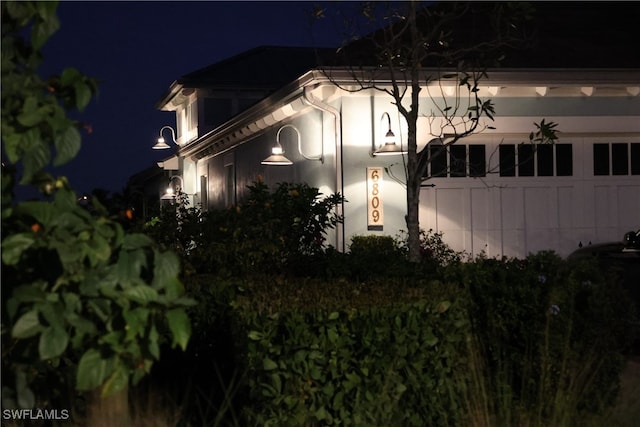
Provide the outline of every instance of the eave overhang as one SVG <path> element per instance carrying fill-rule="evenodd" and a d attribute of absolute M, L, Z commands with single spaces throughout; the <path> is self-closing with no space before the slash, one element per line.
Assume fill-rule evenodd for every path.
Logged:
<path fill-rule="evenodd" d="M 179 149 L 179 155 L 196 159 L 217 155 L 254 138 L 272 126 L 290 117 L 300 114 L 309 107 L 303 100 L 303 92 L 305 87 L 331 86 L 335 91 L 339 87 L 354 91 L 373 89 L 373 80 L 370 85 L 354 81 L 354 71 L 343 67 L 320 70 L 311 70 L 220 126 Z M 487 71 L 488 77 L 481 80 L 481 92 L 483 96 L 509 96 L 507 88 L 520 96 L 542 96 L 555 93 L 555 96 L 567 96 L 567 90 L 571 90 L 570 96 L 637 96 L 640 92 L 640 69 L 500 69 Z M 438 80 L 438 76 L 451 74 L 452 70 L 432 69 L 424 69 L 421 80 L 435 86 L 458 86 L 457 79 L 448 79 Z M 363 76 L 375 71 L 375 87 L 389 87 L 394 83 L 390 73 L 383 70 L 371 70 L 361 70 Z M 164 99 L 168 101 L 183 88 L 177 81 Z"/>

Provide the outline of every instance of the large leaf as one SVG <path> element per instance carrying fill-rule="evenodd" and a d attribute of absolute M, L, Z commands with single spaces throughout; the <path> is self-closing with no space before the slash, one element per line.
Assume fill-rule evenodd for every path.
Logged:
<path fill-rule="evenodd" d="M 184 351 L 188 343 L 191 333 L 191 325 L 188 317 L 183 308 L 177 308 L 168 311 L 166 314 L 167 321 L 173 337 L 172 346 L 178 345 Z"/>
<path fill-rule="evenodd" d="M 87 106 L 90 101 L 91 97 L 91 90 L 89 86 L 84 81 L 79 81 L 74 84 L 74 89 L 76 97 L 76 107 L 80 112 Z"/>
<path fill-rule="evenodd" d="M 55 166 L 63 165 L 75 157 L 81 148 L 81 139 L 80 134 L 74 126 L 69 126 L 66 130 L 55 139 L 56 155 L 54 162 Z"/>
<path fill-rule="evenodd" d="M 27 338 L 35 335 L 40 332 L 43 328 L 39 321 L 38 314 L 37 310 L 31 310 L 20 317 L 17 321 L 13 327 L 12 332 L 12 336 L 16 338 Z"/>
<path fill-rule="evenodd" d="M 24 151 L 23 162 L 24 168 L 22 178 L 20 182 L 24 184 L 30 183 L 34 175 L 45 167 L 49 163 L 50 157 L 50 149 L 46 142 L 40 139 L 40 133 L 36 129 L 32 129 L 25 133 L 23 141 L 24 143 Z"/>
<path fill-rule="evenodd" d="M 175 253 L 171 252 L 161 252 L 156 250 L 154 253 L 154 273 L 153 286 L 159 288 L 165 287 L 167 281 L 176 277 L 177 277 L 180 271 L 180 267 L 179 260 Z"/>
<path fill-rule="evenodd" d="M 33 217 L 36 221 L 45 226 L 51 223 L 57 215 L 58 213 L 54 206 L 50 203 L 42 201 L 26 201 L 21 203 L 16 207 L 17 212 Z"/>
<path fill-rule="evenodd" d="M 2 261 L 7 265 L 16 265 L 20 259 L 21 254 L 32 245 L 34 244 L 35 240 L 33 235 L 29 233 L 19 233 L 8 236 L 2 243 Z"/>
<path fill-rule="evenodd" d="M 102 397 L 106 397 L 114 394 L 126 388 L 128 384 L 129 378 L 128 370 L 124 365 L 120 363 L 111 375 L 104 384 L 102 388 L 101 395 Z"/>
<path fill-rule="evenodd" d="M 28 127 L 32 127 L 38 124 L 44 119 L 45 115 L 43 110 L 40 106 L 36 97 L 34 96 L 30 96 L 25 99 L 22 109 L 21 113 L 16 117 L 17 121 L 23 126 Z"/>
<path fill-rule="evenodd" d="M 134 286 L 125 290 L 124 295 L 131 300 L 140 304 L 148 304 L 154 302 L 158 299 L 158 295 L 157 290 L 147 285 L 137 285 L 139 286 Z"/>
<path fill-rule="evenodd" d="M 105 380 L 114 370 L 115 366 L 115 362 L 114 358 L 103 358 L 97 349 L 90 349 L 84 353 L 79 362 L 77 371 L 76 384 L 76 388 L 79 390 L 92 390 L 102 385 Z"/>
<path fill-rule="evenodd" d="M 69 341 L 69 337 L 66 331 L 58 327 L 50 326 L 43 331 L 40 337 L 38 351 L 39 349 L 40 358 L 43 360 L 51 359 L 59 356 L 63 353 L 67 346 Z"/>
<path fill-rule="evenodd" d="M 132 233 L 124 236 L 123 249 L 129 250 L 134 249 L 152 246 L 153 240 L 147 236 L 143 234 L 137 233 Z"/>

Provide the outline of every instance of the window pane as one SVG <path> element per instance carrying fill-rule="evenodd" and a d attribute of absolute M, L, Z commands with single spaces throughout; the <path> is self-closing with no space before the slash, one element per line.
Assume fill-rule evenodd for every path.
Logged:
<path fill-rule="evenodd" d="M 429 148 L 431 172 L 431 177 L 447 177 L 447 166 L 446 151 L 442 145 L 430 145 Z"/>
<path fill-rule="evenodd" d="M 573 172 L 572 144 L 556 144 L 556 172 L 557 176 L 572 176 Z"/>
<path fill-rule="evenodd" d="M 469 145 L 469 176 L 474 177 L 481 177 L 486 175 L 486 160 L 485 145 Z"/>
<path fill-rule="evenodd" d="M 609 144 L 593 144 L 593 155 L 594 175 L 609 175 Z"/>
<path fill-rule="evenodd" d="M 532 144 L 520 144 L 518 147 L 518 176 L 534 176 L 534 150 L 535 146 Z"/>
<path fill-rule="evenodd" d="M 466 177 L 466 145 L 453 145 L 449 147 L 450 159 L 450 177 Z"/>
<path fill-rule="evenodd" d="M 631 175 L 640 175 L 640 143 L 630 143 L 631 153 Z"/>
<path fill-rule="evenodd" d="M 499 172 L 500 176 L 515 176 L 515 145 L 507 144 L 509 145 L 499 145 L 499 160 L 500 170 Z"/>
<path fill-rule="evenodd" d="M 624 143 L 613 143 L 611 148 L 612 158 L 612 175 L 628 175 L 628 144 Z"/>
<path fill-rule="evenodd" d="M 553 145 L 538 145 L 537 150 L 537 176 L 553 176 Z"/>

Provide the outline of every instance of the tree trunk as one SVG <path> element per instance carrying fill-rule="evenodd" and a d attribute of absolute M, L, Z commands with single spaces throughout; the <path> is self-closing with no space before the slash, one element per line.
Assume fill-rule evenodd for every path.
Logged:
<path fill-rule="evenodd" d="M 419 94 L 421 90 L 420 84 L 421 58 L 420 52 L 422 45 L 418 43 L 420 39 L 416 21 L 416 9 L 415 2 L 411 1 L 409 5 L 408 23 L 413 43 L 410 61 L 411 67 L 411 106 L 409 111 L 405 111 L 404 115 L 407 122 L 408 132 L 407 142 L 408 146 L 407 173 L 407 213 L 406 220 L 408 235 L 409 260 L 413 262 L 419 262 L 421 257 L 420 248 L 419 205 L 421 174 L 419 170 L 419 160 L 417 150 L 417 123 L 419 107 Z"/>

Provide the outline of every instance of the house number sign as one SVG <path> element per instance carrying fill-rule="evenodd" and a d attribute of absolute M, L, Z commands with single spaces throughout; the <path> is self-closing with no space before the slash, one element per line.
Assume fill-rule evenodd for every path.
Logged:
<path fill-rule="evenodd" d="M 367 208 L 368 220 L 367 222 L 368 230 L 382 230 L 384 221 L 383 208 L 383 167 L 367 167 Z"/>

